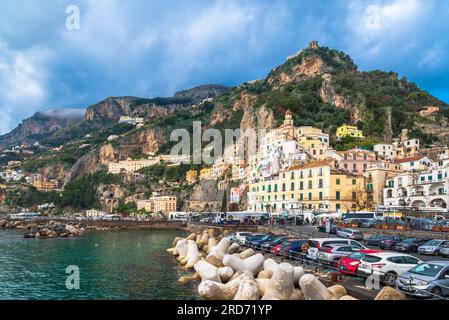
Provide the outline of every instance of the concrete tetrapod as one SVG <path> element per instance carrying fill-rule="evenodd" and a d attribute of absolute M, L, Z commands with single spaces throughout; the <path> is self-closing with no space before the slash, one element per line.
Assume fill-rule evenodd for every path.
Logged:
<path fill-rule="evenodd" d="M 387 286 L 384 286 L 374 299 L 375 300 L 405 300 L 407 299 L 406 295 L 396 290 L 391 287 Z"/>
<path fill-rule="evenodd" d="M 188 240 L 188 249 L 186 257 L 181 261 L 181 264 L 185 264 L 185 268 L 188 269 L 193 268 L 195 264 L 196 263 L 201 260 L 201 257 L 196 242 L 192 240 Z"/>
<path fill-rule="evenodd" d="M 200 237 L 200 238 L 197 242 L 198 248 L 201 249 L 208 244 L 209 238 L 210 238 L 208 233 L 206 230 Z"/>
<path fill-rule="evenodd" d="M 301 277 L 299 281 L 299 285 L 304 296 L 305 300 L 333 300 L 334 298 L 332 294 L 324 284 L 317 278 L 312 274 L 306 274 Z"/>
<path fill-rule="evenodd" d="M 175 256 L 178 256 L 177 259 L 179 262 L 183 260 L 187 255 L 188 250 L 187 241 L 187 240 L 183 239 L 185 240 L 179 240 L 176 245 L 175 250 L 173 253 Z"/>
<path fill-rule="evenodd" d="M 269 279 L 258 279 L 257 283 L 261 289 L 263 295 L 261 300 L 300 300 L 302 297 L 301 293 L 295 289 L 294 284 L 294 269 L 292 265 L 288 263 L 280 263 L 275 269 L 271 278 Z"/>
<path fill-rule="evenodd" d="M 219 274 L 218 272 L 218 268 L 209 263 L 204 260 L 199 260 L 194 266 L 195 271 L 198 273 L 202 280 L 202 281 L 206 281 L 207 280 L 221 283 L 221 279 Z"/>
<path fill-rule="evenodd" d="M 232 243 L 228 249 L 227 253 L 229 254 L 233 254 L 237 252 L 238 252 L 238 251 L 240 247 L 240 245 L 236 243 L 233 243 L 233 245 Z"/>
<path fill-rule="evenodd" d="M 260 292 L 258 286 L 256 282 L 253 278 L 249 277 L 242 280 L 234 298 L 234 300 L 259 300 L 260 298 Z"/>
<path fill-rule="evenodd" d="M 234 299 L 242 281 L 245 279 L 251 278 L 247 275 L 243 274 L 238 277 L 232 280 L 225 284 L 220 283 L 215 281 L 205 280 L 201 282 L 198 288 L 199 295 L 204 299 L 209 300 L 230 300 Z"/>
<path fill-rule="evenodd" d="M 232 268 L 235 272 L 240 271 L 244 272 L 250 276 L 254 277 L 262 267 L 265 259 L 263 255 L 260 253 L 249 257 L 245 259 L 241 259 L 240 257 L 233 255 L 226 255 L 223 259 L 223 264 Z"/>
<path fill-rule="evenodd" d="M 275 261 L 270 258 L 265 260 L 263 265 L 264 269 L 264 270 L 259 273 L 258 278 L 271 278 L 274 272 L 279 266 L 279 264 Z M 299 279 L 305 274 L 303 267 L 297 266 L 292 266 L 294 271 L 294 284 L 298 283 Z"/>
<path fill-rule="evenodd" d="M 255 251 L 252 249 L 250 248 L 240 253 L 239 256 L 241 259 L 245 259 L 251 256 L 255 255 Z"/>
<path fill-rule="evenodd" d="M 227 253 L 227 251 L 230 245 L 230 241 L 228 239 L 224 238 L 220 240 L 220 241 L 216 246 L 210 247 L 210 251 L 208 256 L 211 255 L 212 255 L 219 259 L 219 260 L 223 260 L 224 257 Z"/>

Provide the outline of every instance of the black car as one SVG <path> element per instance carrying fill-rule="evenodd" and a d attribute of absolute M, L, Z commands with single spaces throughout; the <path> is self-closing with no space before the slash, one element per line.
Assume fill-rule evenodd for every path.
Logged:
<path fill-rule="evenodd" d="M 401 242 L 397 243 L 394 249 L 398 251 L 405 252 L 416 252 L 418 251 L 418 247 L 433 239 L 427 238 L 408 238 L 410 239 L 406 239 Z"/>
<path fill-rule="evenodd" d="M 260 248 L 262 244 L 267 243 L 265 242 L 270 242 L 276 238 L 278 236 L 271 234 L 269 234 L 262 237 L 251 240 L 250 243 L 251 246 L 256 248 Z"/>
<path fill-rule="evenodd" d="M 397 236 L 382 236 L 384 237 L 381 241 L 380 239 L 379 245 L 380 249 L 386 250 L 387 249 L 395 249 L 396 245 L 404 240 L 401 237 Z"/>
<path fill-rule="evenodd" d="M 243 243 L 247 246 L 250 246 L 252 241 L 254 241 L 263 237 L 267 236 L 267 234 L 266 234 L 256 233 L 258 234 L 253 234 L 249 235 L 245 238 L 245 242 Z"/>
<path fill-rule="evenodd" d="M 395 237 L 390 236 L 382 235 L 381 235 L 373 235 L 370 237 L 365 239 L 365 241 L 364 241 L 366 245 L 379 246 L 383 240 L 387 240 Z M 397 240 L 401 240 L 403 239 L 399 239 Z"/>
<path fill-rule="evenodd" d="M 285 235 L 280 235 L 282 236 L 275 236 L 271 241 L 265 242 L 260 246 L 262 249 L 269 250 L 275 246 L 281 244 L 290 239 L 290 237 Z"/>
<path fill-rule="evenodd" d="M 302 246 L 309 240 L 303 239 L 292 239 L 284 242 L 282 245 L 280 252 L 282 255 L 293 256 L 299 256 L 302 252 Z"/>

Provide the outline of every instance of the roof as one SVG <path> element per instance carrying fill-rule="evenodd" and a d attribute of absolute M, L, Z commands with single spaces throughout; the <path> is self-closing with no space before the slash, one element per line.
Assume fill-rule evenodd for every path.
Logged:
<path fill-rule="evenodd" d="M 404 163 L 413 161 L 417 161 L 422 159 L 426 157 L 424 156 L 414 156 L 416 157 L 412 157 L 400 159 L 396 160 L 395 163 Z"/>
<path fill-rule="evenodd" d="M 369 255 L 381 257 L 385 257 L 402 256 L 411 256 L 411 255 L 398 252 L 380 252 L 376 253 L 372 253 L 370 254 Z"/>

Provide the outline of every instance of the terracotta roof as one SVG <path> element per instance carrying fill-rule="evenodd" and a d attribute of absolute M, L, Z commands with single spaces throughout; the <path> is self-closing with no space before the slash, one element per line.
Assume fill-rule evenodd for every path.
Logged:
<path fill-rule="evenodd" d="M 403 163 L 408 162 L 421 160 L 421 159 L 425 157 L 423 156 L 414 156 L 416 157 L 412 157 L 400 159 L 396 160 L 395 163 Z"/>

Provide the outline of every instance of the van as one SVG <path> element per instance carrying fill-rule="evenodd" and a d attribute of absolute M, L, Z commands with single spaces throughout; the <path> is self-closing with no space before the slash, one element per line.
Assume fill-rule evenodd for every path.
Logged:
<path fill-rule="evenodd" d="M 315 238 L 313 239 L 309 239 L 306 244 L 307 252 L 307 258 L 316 261 L 317 259 L 318 253 L 321 247 L 332 244 L 344 244 L 353 245 L 358 247 L 361 249 L 367 249 L 363 245 L 356 241 L 351 239 L 333 238 Z"/>

